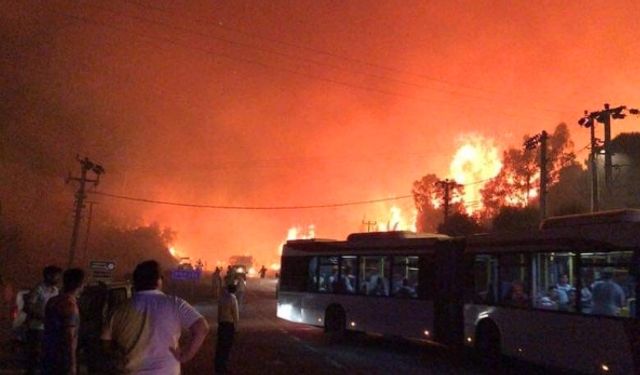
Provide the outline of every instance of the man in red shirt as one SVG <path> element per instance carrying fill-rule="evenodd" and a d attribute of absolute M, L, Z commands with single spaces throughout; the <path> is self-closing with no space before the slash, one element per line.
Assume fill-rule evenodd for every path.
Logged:
<path fill-rule="evenodd" d="M 63 287 L 62 294 L 51 298 L 46 305 L 44 321 L 45 325 L 43 341 L 43 373 L 52 375 L 65 374 L 77 374 L 77 358 L 78 328 L 80 319 L 77 298 L 81 291 L 85 280 L 85 274 L 81 269 L 75 268 L 63 272 Z"/>

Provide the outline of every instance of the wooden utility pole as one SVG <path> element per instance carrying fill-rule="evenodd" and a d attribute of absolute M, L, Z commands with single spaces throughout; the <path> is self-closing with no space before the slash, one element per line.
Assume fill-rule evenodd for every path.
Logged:
<path fill-rule="evenodd" d="M 453 197 L 453 193 L 454 189 L 461 188 L 463 185 L 457 183 L 455 180 L 446 179 L 435 182 L 436 186 L 442 189 L 443 193 L 443 199 L 444 219 L 443 223 L 447 224 L 446 223 L 448 219 L 451 200 Z"/>
<path fill-rule="evenodd" d="M 364 218 L 362 221 L 362 224 L 367 226 L 367 232 L 371 232 L 371 228 L 373 227 L 374 229 L 377 224 L 377 222 L 376 221 L 372 221 L 368 220 L 366 222 Z"/>
<path fill-rule="evenodd" d="M 590 163 L 591 175 L 592 179 L 591 184 L 591 212 L 595 212 L 599 211 L 598 186 L 598 181 L 597 160 L 596 158 L 598 150 L 597 143 L 595 136 L 595 123 L 592 123 L 590 131 L 591 136 Z"/>
<path fill-rule="evenodd" d="M 526 150 L 533 150 L 540 146 L 540 159 L 539 163 L 540 173 L 540 189 L 539 194 L 540 198 L 540 214 L 541 220 L 546 219 L 547 203 L 547 185 L 548 181 L 547 154 L 547 144 L 548 136 L 547 132 L 543 130 L 542 132 L 526 140 L 523 145 Z"/>
<path fill-rule="evenodd" d="M 94 204 L 98 204 L 98 202 L 93 201 L 89 201 L 89 210 L 87 224 L 86 232 L 84 242 L 83 261 L 85 264 L 89 261 L 88 257 L 88 253 L 90 234 L 92 222 L 93 212 L 93 208 Z"/>
<path fill-rule="evenodd" d="M 540 200 L 540 212 L 541 220 L 545 219 L 547 215 L 547 185 L 548 181 L 547 160 L 547 142 L 548 136 L 547 132 L 543 130 L 540 134 Z"/>
<path fill-rule="evenodd" d="M 69 176 L 67 179 L 67 183 L 71 181 L 79 181 L 79 187 L 75 194 L 74 222 L 71 239 L 69 251 L 68 267 L 72 267 L 74 263 L 77 244 L 80 225 L 82 217 L 82 211 L 84 207 L 84 199 L 86 199 L 86 183 L 94 183 L 96 186 L 99 182 L 100 175 L 104 173 L 104 169 L 103 167 L 92 162 L 86 157 L 83 159 L 77 158 L 78 162 L 80 163 L 81 169 L 80 177 L 73 177 Z M 90 170 L 96 175 L 96 179 L 88 179 L 87 175 Z"/>

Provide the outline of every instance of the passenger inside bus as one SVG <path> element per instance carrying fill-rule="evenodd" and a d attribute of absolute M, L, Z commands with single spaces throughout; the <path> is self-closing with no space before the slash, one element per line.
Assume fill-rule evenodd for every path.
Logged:
<path fill-rule="evenodd" d="M 529 296 L 524 292 L 525 287 L 523 282 L 519 280 L 514 280 L 511 285 L 511 291 L 509 296 L 506 302 L 510 305 L 520 307 L 529 307 Z"/>
<path fill-rule="evenodd" d="M 567 274 L 563 274 L 559 276 L 559 281 L 556 285 L 556 289 L 558 296 L 558 303 L 561 305 L 567 305 L 569 302 L 569 293 L 574 288 L 570 285 L 568 276 Z"/>
<path fill-rule="evenodd" d="M 388 282 L 386 278 L 382 276 L 376 271 L 368 271 L 365 279 L 360 281 L 360 289 L 362 294 L 380 296 L 388 296 L 389 294 Z"/>
<path fill-rule="evenodd" d="M 559 293 L 558 289 L 554 286 L 550 286 L 548 289 L 546 294 L 542 296 L 538 302 L 538 307 L 542 309 L 557 310 L 559 306 Z"/>
<path fill-rule="evenodd" d="M 388 296 L 388 288 L 386 284 L 386 281 L 381 277 L 377 277 L 376 280 L 375 286 L 371 293 L 369 294 L 372 294 L 376 296 Z"/>
<path fill-rule="evenodd" d="M 595 282 L 592 286 L 592 298 L 593 304 L 592 313 L 594 314 L 615 316 L 619 315 L 620 311 L 626 304 L 626 300 L 624 292 L 621 286 L 616 283 L 613 279 L 613 270 L 609 269 L 604 269 L 601 274 L 601 280 Z"/>
<path fill-rule="evenodd" d="M 409 285 L 409 280 L 405 277 L 402 281 L 402 285 L 396 293 L 396 297 L 397 296 L 401 298 L 413 298 L 417 297 L 417 295 L 415 289 Z"/>
<path fill-rule="evenodd" d="M 355 293 L 355 276 L 352 272 L 350 267 L 345 267 L 343 274 L 339 278 L 336 273 L 332 277 L 333 283 L 332 287 L 334 292 L 341 293 Z"/>

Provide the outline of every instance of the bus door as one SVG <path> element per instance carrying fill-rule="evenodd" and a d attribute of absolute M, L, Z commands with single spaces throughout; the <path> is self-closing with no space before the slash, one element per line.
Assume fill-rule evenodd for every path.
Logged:
<path fill-rule="evenodd" d="M 434 305 L 434 323 L 435 337 L 437 342 L 453 347 L 461 347 L 463 344 L 464 333 L 463 300 L 464 269 L 463 264 L 463 246 L 453 241 L 444 244 L 438 250 L 435 255 Z"/>

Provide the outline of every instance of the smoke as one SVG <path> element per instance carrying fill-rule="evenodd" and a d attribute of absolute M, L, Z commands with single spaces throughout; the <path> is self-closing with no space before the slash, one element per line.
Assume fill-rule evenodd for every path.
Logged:
<path fill-rule="evenodd" d="M 317 2 L 272 3 L 208 2 L 138 4 L 119 0 L 103 4 L 66 2 L 2 2 L 0 57 L 1 79 L 0 127 L 1 169 L 0 199 L 3 219 L 21 223 L 43 238 L 41 247 L 64 250 L 69 236 L 74 185 L 64 185 L 64 176 L 78 171 L 75 155 L 88 156 L 107 168 L 98 190 L 148 199 L 222 205 L 269 206 L 346 202 L 409 194 L 412 180 L 429 173 L 446 176 L 460 134 L 476 132 L 491 135 L 499 145 L 519 144 L 521 135 L 551 128 L 562 120 L 570 124 L 587 108 L 602 106 L 602 92 L 614 104 L 634 105 L 640 98 L 627 78 L 638 76 L 638 48 L 611 48 L 612 43 L 631 47 L 639 38 L 632 12 L 622 12 L 614 17 L 601 17 L 599 8 L 580 4 L 485 5 L 474 2 L 450 4 L 372 4 Z M 91 195 L 99 203 L 95 209 L 96 221 L 121 226 L 156 223 L 177 230 L 176 246 L 190 256 L 214 263 L 237 253 L 277 257 L 275 247 L 289 227 L 298 223 L 315 223 L 318 237 L 341 237 L 360 228 L 363 217 L 376 218 L 388 215 L 391 204 L 302 211 L 285 210 L 277 212 L 200 210 L 120 201 Z M 575 132 L 578 149 L 587 141 L 588 134 Z M 411 202 L 395 202 L 406 213 L 410 212 Z M 631 124 L 620 124 L 616 131 L 625 131 Z"/>

